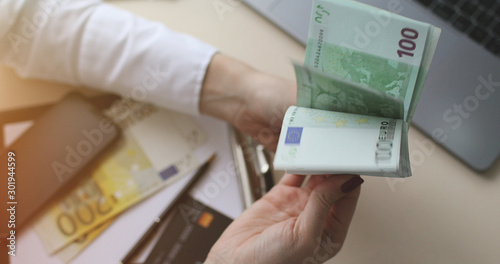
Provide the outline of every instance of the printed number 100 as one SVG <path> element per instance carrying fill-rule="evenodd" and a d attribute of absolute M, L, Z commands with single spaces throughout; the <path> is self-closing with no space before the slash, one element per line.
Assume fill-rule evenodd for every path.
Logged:
<path fill-rule="evenodd" d="M 417 39 L 419 35 L 417 31 L 413 29 L 408 28 L 404 28 L 401 30 L 401 34 L 404 38 L 399 41 L 399 47 L 402 49 L 398 49 L 397 52 L 399 56 L 399 57 L 408 56 L 413 57 L 414 55 L 413 51 L 414 51 L 416 47 L 416 43 L 413 40 Z"/>

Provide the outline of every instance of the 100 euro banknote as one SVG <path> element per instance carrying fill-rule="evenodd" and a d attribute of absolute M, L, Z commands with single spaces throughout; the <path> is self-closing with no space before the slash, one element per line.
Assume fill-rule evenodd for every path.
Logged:
<path fill-rule="evenodd" d="M 274 168 L 284 170 L 288 173 L 301 174 L 358 174 L 391 177 L 407 177 L 411 175 L 411 171 L 409 161 L 406 123 L 399 119 L 361 115 L 291 106 L 287 111 L 285 115 L 274 161 Z"/>
<path fill-rule="evenodd" d="M 297 107 L 288 108 L 283 124 L 274 162 L 276 168 L 285 170 L 289 173 L 314 174 L 348 173 L 392 177 L 407 177 L 412 175 L 408 155 L 408 128 L 414 112 L 439 39 L 440 29 L 428 24 L 413 20 L 353 0 L 314 0 L 313 4 L 304 66 L 295 66 L 297 78 Z"/>
<path fill-rule="evenodd" d="M 34 223 L 34 227 L 47 251 L 52 254 L 92 231 L 100 225 L 110 220 L 128 208 L 198 167 L 200 163 L 193 153 L 194 149 L 205 141 L 205 135 L 199 128 L 183 115 L 164 110 L 148 105 L 125 100 L 116 105 L 108 114 L 123 130 L 123 135 L 119 142 L 103 157 L 92 167 L 87 169 L 86 173 L 74 188 L 47 208 Z"/>
<path fill-rule="evenodd" d="M 404 121 L 410 122 L 417 103 L 439 39 L 440 29 L 428 24 L 410 19 L 393 13 L 351 0 L 314 0 L 306 53 L 305 66 L 311 67 L 335 78 L 343 79 L 380 92 L 393 97 L 403 102 L 404 116 Z M 299 83 L 298 98 L 306 97 L 312 91 L 302 88 Z M 370 104 L 370 97 L 363 98 L 365 105 Z M 310 106 L 298 100 L 298 106 L 310 107 Z M 310 101 L 321 100 L 319 96 L 312 96 Z"/>
<path fill-rule="evenodd" d="M 295 64 L 294 66 L 296 75 L 298 91 L 297 104 L 299 106 L 324 110 L 358 114 L 403 119 L 404 114 L 403 103 L 399 98 L 395 98 L 379 91 L 365 87 L 357 83 L 347 80 L 339 78 L 335 78 L 330 75 L 325 74 L 313 68 L 302 66 Z"/>

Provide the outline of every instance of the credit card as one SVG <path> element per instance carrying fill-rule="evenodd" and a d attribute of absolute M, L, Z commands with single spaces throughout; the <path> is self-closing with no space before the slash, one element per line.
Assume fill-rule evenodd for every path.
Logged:
<path fill-rule="evenodd" d="M 158 264 L 172 264 L 176 263 L 191 264 L 202 264 L 206 258 L 211 248 L 226 228 L 232 221 L 230 218 L 202 203 L 188 196 L 176 209 L 173 214 L 172 218 L 158 240 L 157 244 L 154 246 L 145 263 Z"/>

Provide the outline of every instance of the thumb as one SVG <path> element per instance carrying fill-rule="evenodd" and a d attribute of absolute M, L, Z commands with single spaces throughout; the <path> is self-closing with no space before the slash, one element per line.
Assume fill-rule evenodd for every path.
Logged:
<path fill-rule="evenodd" d="M 348 193 L 361 185 L 365 181 L 358 175 L 333 175 L 316 186 L 312 191 L 303 212 L 302 212 L 297 220 L 302 234 L 306 234 L 311 238 L 321 238 L 326 221 L 330 213 L 330 211 L 335 202 L 340 199 Z M 349 212 L 354 210 L 345 210 Z"/>

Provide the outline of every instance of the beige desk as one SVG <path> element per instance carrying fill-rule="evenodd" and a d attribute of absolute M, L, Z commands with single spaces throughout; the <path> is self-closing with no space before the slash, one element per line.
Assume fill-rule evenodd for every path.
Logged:
<path fill-rule="evenodd" d="M 414 175 L 407 180 L 392 180 L 374 177 L 366 177 L 359 205 L 345 245 L 341 253 L 328 263 L 465 263 L 500 263 L 500 161 L 486 174 L 478 174 L 468 168 L 413 127 L 410 132 L 410 150 Z M 112 1 L 114 5 L 132 11 L 141 16 L 167 24 L 170 28 L 191 34 L 218 47 L 224 52 L 242 60 L 260 70 L 294 80 L 291 60 L 303 61 L 304 48 L 245 6 L 234 0 L 210 0 L 206 1 L 186 0 L 150 2 Z M 20 80 L 9 70 L 2 68 L 0 72 L 0 110 L 42 102 L 54 101 L 63 95 L 70 87 L 48 83 Z M 214 8 L 218 4 L 226 5 L 227 9 L 222 14 Z"/>

